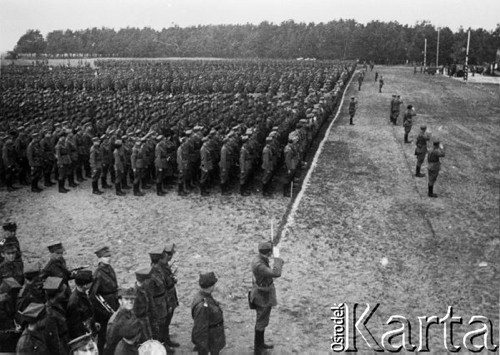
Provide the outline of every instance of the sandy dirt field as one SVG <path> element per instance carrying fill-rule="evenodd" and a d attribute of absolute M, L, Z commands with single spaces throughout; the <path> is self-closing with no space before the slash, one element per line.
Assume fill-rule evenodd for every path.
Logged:
<path fill-rule="evenodd" d="M 453 306 L 455 315 L 463 317 L 465 325 L 456 328 L 457 339 L 471 328 L 467 324 L 472 315 L 484 315 L 493 322 L 498 344 L 500 276 L 499 178 L 500 164 L 500 85 L 465 85 L 441 76 L 414 75 L 411 67 L 378 67 L 368 73 L 360 92 L 355 79 L 345 95 L 358 95 L 359 104 L 354 126 L 349 126 L 346 100 L 325 144 L 294 217 L 289 233 L 281 238 L 281 253 L 285 261 L 283 276 L 276 283 L 279 306 L 273 310 L 266 337 L 276 345 L 273 354 L 301 353 L 329 353 L 332 331 L 330 307 L 336 302 L 381 304 L 369 327 L 377 340 L 390 327 L 384 324 L 392 314 L 401 314 L 411 321 L 416 344 L 419 316 L 445 316 L 448 306 Z M 11 193 L 0 191 L 0 219 L 12 218 L 19 224 L 18 234 L 27 260 L 48 259 L 47 244 L 61 240 L 67 248 L 66 258 L 70 266 L 89 265 L 93 269 L 98 261 L 93 252 L 103 245 L 109 245 L 115 253 L 112 262 L 121 285 L 133 284 L 133 271 L 149 264 L 148 252 L 170 241 L 177 244 L 178 290 L 180 302 L 171 326 L 172 337 L 183 345 L 176 353 L 190 353 L 192 348 L 190 304 L 197 287 L 198 273 L 213 270 L 220 278 L 214 297 L 221 302 L 224 311 L 227 343 L 226 354 L 252 353 L 254 314 L 247 306 L 246 294 L 251 284 L 250 262 L 256 252 L 257 243 L 270 237 L 271 220 L 276 229 L 292 201 L 276 193 L 274 199 L 265 199 L 257 193 L 245 199 L 235 194 L 226 197 L 216 193 L 206 198 L 194 194 L 180 198 L 171 190 L 166 197 L 157 197 L 151 189 L 143 199 L 129 195 L 121 199 L 108 190 L 101 196 L 91 195 L 91 184 L 87 181 L 67 194 L 59 194 L 54 187 L 36 195 L 24 189 Z M 397 126 L 389 125 L 389 106 L 392 93 L 401 94 L 405 105 L 414 104 L 417 114 L 410 139 L 415 139 L 419 125 L 425 123 L 446 147 L 446 157 L 442 159 L 442 170 L 435 186 L 436 199 L 427 198 L 427 178 L 415 178 L 414 144 L 403 144 L 402 114 Z M 437 326 L 430 331 L 430 348 L 436 353 L 443 353 L 442 328 Z M 375 70 L 385 77 L 384 93 L 379 93 L 374 80 Z M 368 347 L 358 338 L 358 347 L 363 353 Z M 385 266 L 380 263 L 384 256 L 389 261 Z"/>

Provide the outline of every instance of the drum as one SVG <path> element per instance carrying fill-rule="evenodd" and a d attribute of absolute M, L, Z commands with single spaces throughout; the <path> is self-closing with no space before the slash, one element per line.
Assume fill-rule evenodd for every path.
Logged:
<path fill-rule="evenodd" d="M 167 352 L 165 347 L 159 341 L 150 339 L 152 340 L 148 340 L 142 344 L 140 346 L 138 350 L 139 351 L 139 355 L 167 355 Z"/>

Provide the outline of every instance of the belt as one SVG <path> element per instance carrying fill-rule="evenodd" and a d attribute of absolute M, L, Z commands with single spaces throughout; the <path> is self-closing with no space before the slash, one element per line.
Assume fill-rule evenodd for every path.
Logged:
<path fill-rule="evenodd" d="M 215 328 L 223 326 L 224 322 L 223 324 L 223 321 L 219 321 L 221 322 L 211 325 L 209 325 L 209 328 Z"/>

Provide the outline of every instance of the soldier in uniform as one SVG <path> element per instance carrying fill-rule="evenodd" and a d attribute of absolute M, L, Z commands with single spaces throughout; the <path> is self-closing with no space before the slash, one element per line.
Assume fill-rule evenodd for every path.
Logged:
<path fill-rule="evenodd" d="M 9 192 L 18 189 L 13 185 L 16 172 L 16 168 L 17 164 L 16 159 L 16 150 L 15 152 L 13 137 L 15 137 L 15 133 L 11 132 L 9 137 L 5 142 L 2 151 L 2 157 L 3 163 L 5 167 L 5 181 Z"/>
<path fill-rule="evenodd" d="M 400 98 L 400 95 L 395 95 L 395 97 L 394 101 L 391 105 L 391 120 L 394 125 L 397 125 L 397 121 L 399 117 L 400 111 L 400 107 L 403 102 L 402 101 Z"/>
<path fill-rule="evenodd" d="M 192 332 L 192 341 L 196 348 L 198 354 L 210 354 L 217 355 L 226 345 L 224 327 L 223 312 L 218 302 L 213 298 L 212 294 L 215 288 L 215 285 L 218 280 L 213 272 L 200 274 L 199 281 L 200 290 L 194 297 L 191 307 L 191 312 L 194 322 Z"/>
<path fill-rule="evenodd" d="M 441 157 L 445 157 L 445 152 L 444 148 L 438 140 L 433 143 L 433 149 L 429 152 L 427 160 L 428 162 L 428 196 L 434 198 L 438 198 L 437 194 L 434 194 L 433 188 L 439 174 L 440 168 L 441 167 L 440 160 Z"/>
<path fill-rule="evenodd" d="M 68 345 L 70 349 L 70 355 L 98 355 L 98 351 L 97 346 L 92 337 L 92 334 L 88 333 L 74 339 L 70 341 Z"/>
<path fill-rule="evenodd" d="M 384 85 L 384 80 L 382 75 L 381 74 L 379 81 L 379 93 L 382 93 L 382 88 Z"/>
<path fill-rule="evenodd" d="M 266 345 L 264 339 L 265 329 L 268 325 L 272 308 L 277 305 L 276 292 L 273 279 L 281 276 L 282 268 L 284 261 L 280 258 L 274 258 L 273 268 L 270 268 L 269 260 L 273 252 L 273 244 L 270 242 L 264 242 L 259 244 L 258 249 L 259 253 L 252 262 L 253 283 L 249 301 L 255 305 L 256 313 L 256 319 L 254 345 L 254 352 L 259 355 L 266 349 L 272 349 L 274 345 Z"/>
<path fill-rule="evenodd" d="M 23 264 L 16 261 L 17 248 L 15 244 L 11 242 L 0 245 L 0 251 L 4 260 L 0 264 L 0 282 L 4 279 L 11 277 L 15 279 L 21 286 L 24 282 L 23 268 Z"/>
<path fill-rule="evenodd" d="M 28 264 L 24 270 L 24 283 L 22 288 L 20 292 L 17 299 L 16 309 L 20 312 L 24 311 L 30 303 L 45 303 L 46 299 L 45 295 L 43 291 L 43 281 L 40 277 L 41 270 L 39 269 L 38 265 L 32 264 Z"/>
<path fill-rule="evenodd" d="M 91 176 L 92 182 L 92 190 L 93 194 L 101 195 L 103 192 L 98 188 L 98 184 L 102 171 L 102 164 L 103 160 L 102 151 L 100 147 L 100 139 L 97 137 L 93 137 L 92 140 L 93 144 L 90 150 L 89 161 L 92 174 Z"/>
<path fill-rule="evenodd" d="M 229 186 L 229 176 L 232 166 L 231 154 L 230 149 L 228 146 L 229 138 L 225 136 L 222 141 L 222 146 L 220 152 L 219 171 L 220 169 L 220 179 L 221 195 L 230 195 Z"/>
<path fill-rule="evenodd" d="M 186 137 L 181 137 L 180 142 L 181 143 L 177 149 L 177 157 L 178 179 L 178 194 L 181 196 L 186 195 L 187 173 L 189 166 L 189 154 L 188 150 Z"/>
<path fill-rule="evenodd" d="M 262 187 L 262 191 L 264 196 L 272 196 L 271 187 L 274 167 L 273 162 L 274 162 L 272 149 L 271 148 L 271 144 L 273 140 L 271 137 L 266 137 L 266 144 L 262 152 L 262 165 L 263 173 L 262 182 L 263 186 Z"/>
<path fill-rule="evenodd" d="M 122 178 L 122 189 L 128 190 L 131 187 L 127 184 L 127 180 L 130 173 L 131 175 L 131 157 L 132 147 L 130 143 L 131 140 L 130 140 L 128 136 L 122 136 L 123 147 L 122 148 L 124 166 L 124 170 Z M 132 175 L 132 181 L 133 179 L 133 173 Z"/>
<path fill-rule="evenodd" d="M 54 166 L 55 152 L 54 147 L 52 143 L 52 138 L 50 132 L 46 132 L 45 137 L 41 140 L 40 145 L 42 150 L 43 158 L 43 166 L 44 182 L 44 186 L 49 187 L 55 185 L 51 180 L 51 174 Z"/>
<path fill-rule="evenodd" d="M 118 296 L 119 308 L 111 317 L 107 323 L 106 342 L 104 349 L 103 355 L 111 355 L 115 354 L 115 348 L 121 339 L 120 334 L 121 330 L 125 325 L 128 322 L 132 320 L 137 321 L 136 317 L 133 310 L 136 297 L 135 290 L 134 288 L 119 289 Z M 137 322 L 137 330 L 140 334 L 140 326 Z"/>
<path fill-rule="evenodd" d="M 139 355 L 138 347 L 137 343 L 140 338 L 141 334 L 140 325 L 137 319 L 133 319 L 125 322 L 119 331 L 119 337 L 121 337 L 115 348 L 114 355 Z"/>
<path fill-rule="evenodd" d="M 429 141 L 430 137 L 426 132 L 427 128 L 424 124 L 420 128 L 420 132 L 416 140 L 416 145 L 415 154 L 417 158 L 416 173 L 415 177 L 425 177 L 425 174 L 421 174 L 421 167 L 424 161 L 425 157 L 427 153 L 427 141 Z"/>
<path fill-rule="evenodd" d="M 15 350 L 15 346 L 20 335 L 14 321 L 16 313 L 16 300 L 18 292 L 21 286 L 14 278 L 10 277 L 0 281 L 0 352 L 12 352 Z"/>
<path fill-rule="evenodd" d="M 167 163 L 168 161 L 166 139 L 163 135 L 160 135 L 155 138 L 158 142 L 155 147 L 155 160 L 154 162 L 156 170 L 156 192 L 158 196 L 165 196 L 165 192 L 163 190 L 163 183 L 165 176 L 165 171 L 167 168 Z"/>
<path fill-rule="evenodd" d="M 69 339 L 74 339 L 88 333 L 96 334 L 99 326 L 95 325 L 93 307 L 87 293 L 93 281 L 91 270 L 79 270 L 75 276 L 75 288 L 71 294 L 68 302 L 67 311 L 67 319 L 69 335 Z"/>
<path fill-rule="evenodd" d="M 405 132 L 404 139 L 404 143 L 410 143 L 412 142 L 408 140 L 408 136 L 411 130 L 413 122 L 413 118 L 416 114 L 416 113 L 412 105 L 407 105 L 407 110 L 404 116 L 403 120 L 404 132 Z"/>
<path fill-rule="evenodd" d="M 7 244 L 14 244 L 17 250 L 16 253 L 15 261 L 22 265 L 23 263 L 22 259 L 22 255 L 19 241 L 16 235 L 17 229 L 17 223 L 10 221 L 6 221 L 2 226 L 6 237 L 0 240 L 0 246 Z M 0 264 L 5 259 L 0 255 Z"/>
<path fill-rule="evenodd" d="M 24 310 L 20 312 L 20 316 L 26 327 L 21 336 L 17 344 L 16 351 L 17 354 L 30 354 L 51 355 L 51 354 L 47 345 L 47 340 L 44 332 L 45 328 L 46 306 L 41 303 L 30 303 Z"/>
<path fill-rule="evenodd" d="M 288 143 L 285 147 L 284 151 L 286 171 L 286 178 L 285 183 L 283 186 L 283 196 L 287 197 L 291 197 L 291 185 L 293 181 L 296 171 L 298 164 L 298 156 L 297 152 L 295 148 L 293 139 L 288 139 Z"/>
<path fill-rule="evenodd" d="M 93 277 L 93 282 L 89 291 L 89 298 L 94 306 L 95 321 L 99 323 L 101 327 L 98 333 L 98 348 L 100 353 L 102 353 L 106 339 L 108 321 L 112 315 L 109 309 L 103 307 L 102 303 L 98 301 L 98 298 L 102 298 L 107 305 L 113 310 L 118 309 L 118 299 L 117 297 L 118 285 L 115 272 L 113 268 L 110 264 L 111 252 L 108 247 L 103 247 L 98 250 L 95 253 L 98 258 L 98 265 Z"/>
<path fill-rule="evenodd" d="M 114 146 L 114 150 L 113 152 L 114 160 L 115 182 L 115 191 L 116 195 L 121 196 L 127 195 L 122 190 L 121 186 L 123 181 L 124 169 L 124 159 L 125 157 L 123 151 L 123 145 L 121 140 L 116 140 Z"/>
<path fill-rule="evenodd" d="M 68 166 L 67 173 L 69 184 L 69 186 L 74 188 L 79 185 L 75 182 L 75 172 L 79 159 L 79 154 L 75 142 L 75 138 L 72 130 L 67 129 L 66 144 L 68 150 L 70 159 L 70 163 Z"/>
<path fill-rule="evenodd" d="M 209 183 L 211 174 L 213 173 L 213 167 L 212 156 L 209 147 L 209 138 L 205 136 L 202 139 L 202 145 L 200 149 L 200 167 L 201 171 L 200 182 L 200 191 L 202 196 L 206 196 L 210 194 L 209 193 L 207 186 Z"/>
<path fill-rule="evenodd" d="M 143 269 L 141 269 L 135 272 L 136 279 L 135 286 L 136 299 L 134 305 L 134 313 L 140 324 L 141 332 L 142 334 L 140 340 L 141 343 L 153 338 L 152 326 L 151 325 L 154 315 L 155 310 L 153 307 L 153 301 L 149 291 L 149 284 L 151 269 L 150 267 Z"/>
<path fill-rule="evenodd" d="M 141 182 L 143 177 L 143 171 L 145 167 L 144 154 L 142 148 L 144 144 L 139 140 L 137 140 L 132 150 L 131 159 L 131 165 L 134 176 L 133 184 L 133 188 L 134 196 L 143 196 L 145 195 L 140 189 Z"/>
<path fill-rule="evenodd" d="M 38 187 L 38 182 L 42 176 L 42 163 L 43 155 L 42 150 L 40 145 L 39 132 L 32 133 L 32 140 L 29 144 L 27 148 L 27 156 L 29 164 L 31 168 L 31 191 L 39 193 L 39 192 L 44 191 Z"/>
<path fill-rule="evenodd" d="M 107 184 L 107 176 L 109 171 L 110 173 L 113 168 L 113 151 L 110 145 L 109 138 L 105 135 L 100 137 L 101 141 L 102 161 L 102 166 L 101 183 L 103 189 L 112 188 L 112 186 Z"/>
<path fill-rule="evenodd" d="M 16 152 L 16 156 L 19 170 L 18 177 L 19 175 L 19 182 L 24 185 L 28 185 L 28 181 L 29 167 L 26 150 L 28 145 L 28 139 L 25 133 L 25 128 L 21 127 L 17 129 L 19 133 L 14 143 L 14 147 Z"/>
<path fill-rule="evenodd" d="M 179 304 L 178 299 L 176 288 L 177 280 L 175 276 L 175 272 L 173 272 L 169 263 L 172 259 L 175 252 L 175 243 L 170 243 L 165 246 L 164 251 L 164 256 L 160 261 L 160 265 L 161 265 L 165 282 L 165 294 L 167 306 L 167 316 L 165 322 L 165 328 L 166 332 L 165 337 L 165 344 L 170 347 L 174 348 L 180 346 L 180 344 L 172 340 L 170 337 L 169 327 L 175 311 Z"/>
<path fill-rule="evenodd" d="M 249 179 L 251 172 L 253 160 L 251 153 L 250 144 L 248 140 L 248 136 L 244 135 L 242 139 L 243 144 L 240 150 L 239 162 L 240 164 L 240 194 L 243 196 L 249 196 L 250 194 L 248 189 Z"/>
<path fill-rule="evenodd" d="M 358 77 L 358 91 L 362 90 L 361 89 L 362 84 L 364 79 L 364 71 L 361 71 Z"/>
<path fill-rule="evenodd" d="M 50 254 L 50 258 L 47 264 L 42 270 L 42 278 L 50 277 L 57 277 L 62 278 L 65 285 L 65 293 L 66 291 L 64 302 L 66 307 L 67 301 L 71 292 L 69 286 L 69 280 L 74 279 L 74 273 L 68 270 L 64 256 L 65 250 L 62 243 L 54 243 L 56 244 L 49 245 L 48 248 Z"/>
<path fill-rule="evenodd" d="M 355 96 L 351 97 L 351 101 L 349 103 L 349 111 L 350 121 L 350 125 L 354 125 L 353 120 L 354 117 L 356 112 L 357 101 L 355 97 L 353 97 Z"/>
<path fill-rule="evenodd" d="M 56 158 L 58 171 L 59 187 L 59 193 L 67 193 L 69 190 L 64 187 L 65 181 L 69 167 L 71 164 L 71 160 L 65 139 L 66 133 L 62 133 L 55 147 Z"/>
<path fill-rule="evenodd" d="M 64 299 L 68 289 L 64 281 L 61 277 L 57 277 L 49 276 L 45 281 L 43 287 L 47 296 L 46 309 L 47 314 L 46 321 L 45 336 L 47 340 L 47 346 L 50 354 L 59 355 L 65 355 L 69 353 L 69 346 L 68 348 L 69 337 Z"/>

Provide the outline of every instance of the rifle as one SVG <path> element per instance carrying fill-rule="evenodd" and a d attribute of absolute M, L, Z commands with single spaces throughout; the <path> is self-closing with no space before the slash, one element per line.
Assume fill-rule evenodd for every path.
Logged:
<path fill-rule="evenodd" d="M 76 272 L 80 270 L 86 269 L 90 267 L 90 265 L 85 265 L 83 266 L 78 267 L 68 270 L 72 273 Z"/>

